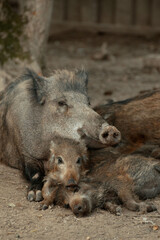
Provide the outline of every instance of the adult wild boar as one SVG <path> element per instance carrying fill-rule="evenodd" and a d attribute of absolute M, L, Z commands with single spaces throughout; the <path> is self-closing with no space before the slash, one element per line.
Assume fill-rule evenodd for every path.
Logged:
<path fill-rule="evenodd" d="M 40 191 L 42 187 L 42 181 L 44 174 L 43 161 L 47 158 L 49 149 L 48 147 L 52 138 L 56 135 L 73 139 L 79 140 L 82 135 L 89 139 L 108 145 L 112 145 L 117 144 L 120 140 L 120 132 L 114 127 L 107 124 L 100 115 L 99 115 L 89 106 L 89 102 L 87 94 L 87 81 L 88 81 L 86 72 L 82 70 L 68 71 L 67 70 L 57 71 L 51 77 L 47 78 L 38 76 L 35 72 L 28 70 L 25 75 L 7 87 L 0 95 L 0 161 L 5 163 L 12 167 L 18 168 L 23 170 L 25 177 L 31 182 L 30 190 L 39 193 L 30 199 L 39 201 L 41 197 Z"/>
<path fill-rule="evenodd" d="M 159 122 L 160 116 L 160 90 L 155 90 L 153 91 L 149 91 L 145 93 L 139 95 L 133 98 L 127 99 L 123 101 L 115 102 L 100 106 L 97 106 L 94 110 L 107 120 L 108 123 L 113 125 L 119 129 L 122 135 L 122 141 L 124 144 L 121 150 L 126 153 L 132 152 L 136 150 L 144 145 L 149 144 L 160 145 L 160 120 Z M 160 155 L 160 148 L 159 150 L 159 157 Z"/>

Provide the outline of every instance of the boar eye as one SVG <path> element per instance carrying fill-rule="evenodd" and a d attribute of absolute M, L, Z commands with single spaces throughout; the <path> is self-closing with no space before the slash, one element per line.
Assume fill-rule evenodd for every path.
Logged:
<path fill-rule="evenodd" d="M 80 165 L 82 161 L 82 159 L 83 158 L 79 157 L 76 162 L 79 166 Z"/>
<path fill-rule="evenodd" d="M 58 163 L 59 164 L 63 164 L 63 161 L 61 157 L 57 157 Z"/>
<path fill-rule="evenodd" d="M 67 103 L 64 101 L 59 101 L 58 104 L 60 107 L 67 106 Z"/>

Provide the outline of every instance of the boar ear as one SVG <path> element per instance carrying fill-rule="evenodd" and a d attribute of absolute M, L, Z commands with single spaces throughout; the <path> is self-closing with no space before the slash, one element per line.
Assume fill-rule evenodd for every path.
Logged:
<path fill-rule="evenodd" d="M 52 152 L 53 153 L 55 146 L 54 142 L 52 141 L 51 140 L 50 147 L 50 152 Z"/>
<path fill-rule="evenodd" d="M 54 146 L 54 142 L 52 140 L 50 146 L 50 151 L 53 151 Z"/>
<path fill-rule="evenodd" d="M 52 155 L 51 156 L 49 159 L 50 164 L 53 164 L 55 159 L 55 157 L 56 156 Z"/>
<path fill-rule="evenodd" d="M 83 83 L 86 88 L 88 84 L 88 76 L 87 72 L 83 69 L 81 70 L 76 70 L 76 75 L 81 81 Z"/>
<path fill-rule="evenodd" d="M 55 158 L 54 151 L 54 143 L 55 142 L 51 141 L 50 150 L 51 155 L 50 156 L 50 160 L 49 158 L 50 163 L 53 163 Z"/>
<path fill-rule="evenodd" d="M 29 70 L 26 70 L 29 72 L 30 76 L 31 77 L 33 82 L 33 86 L 34 94 L 38 102 L 42 105 L 45 103 L 45 79 L 42 77 L 38 75 L 33 71 Z"/>

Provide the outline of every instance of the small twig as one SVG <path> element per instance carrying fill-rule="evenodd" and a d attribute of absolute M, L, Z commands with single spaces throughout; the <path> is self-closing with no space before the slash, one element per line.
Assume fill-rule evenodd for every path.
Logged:
<path fill-rule="evenodd" d="M 149 217 L 158 218 L 160 218 L 160 215 L 154 215 L 156 216 L 152 215 L 147 216 Z"/>
<path fill-rule="evenodd" d="M 114 226 L 114 228 L 119 228 L 125 225 L 117 225 L 119 226 Z"/>
<path fill-rule="evenodd" d="M 7 199 L 8 198 L 0 197 L 0 199 L 7 200 Z"/>
<path fill-rule="evenodd" d="M 7 181 L 5 179 L 5 183 L 17 184 L 17 182 Z M 0 181 L 0 182 L 4 182 L 2 181 Z"/>
<path fill-rule="evenodd" d="M 145 216 L 141 215 L 143 216 L 138 215 L 132 216 L 132 218 L 136 218 L 144 216 L 142 217 L 149 217 L 147 218 L 151 217 L 156 218 L 160 218 L 160 215 L 151 215 Z M 128 215 L 128 217 L 129 217 L 129 216 Z"/>

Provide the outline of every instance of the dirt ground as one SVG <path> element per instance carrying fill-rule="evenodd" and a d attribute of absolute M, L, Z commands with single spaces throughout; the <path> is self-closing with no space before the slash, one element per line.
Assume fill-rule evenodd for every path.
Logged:
<path fill-rule="evenodd" d="M 89 73 L 89 85 L 88 89 L 91 100 L 91 104 L 94 106 L 98 104 L 107 102 L 109 99 L 120 100 L 134 96 L 140 92 L 160 87 L 160 58 L 158 54 L 160 53 L 160 38 L 149 39 L 137 37 L 105 35 L 101 33 L 97 34 L 87 34 L 89 33 L 78 34 L 75 32 L 51 37 L 46 55 L 47 69 L 44 73 L 51 74 L 54 69 L 59 68 L 64 68 L 71 69 L 80 67 L 84 67 Z M 61 208 L 56 206 L 43 212 L 39 210 L 39 203 L 31 203 L 26 200 L 27 183 L 21 176 L 20 171 L 1 165 L 0 170 L 0 240 L 15 239 L 34 239 L 88 240 L 110 240 L 141 239 L 150 240 L 160 239 L 160 213 L 156 212 L 147 214 L 141 214 L 123 209 L 122 216 L 115 216 L 106 211 L 98 210 L 94 211 L 91 215 L 83 218 L 76 218 L 70 210 Z M 106 43 L 108 52 L 106 60 L 93 60 L 95 54 L 100 53 L 101 45 Z M 155 198 L 157 199 L 152 200 L 160 211 L 160 197 Z"/>

